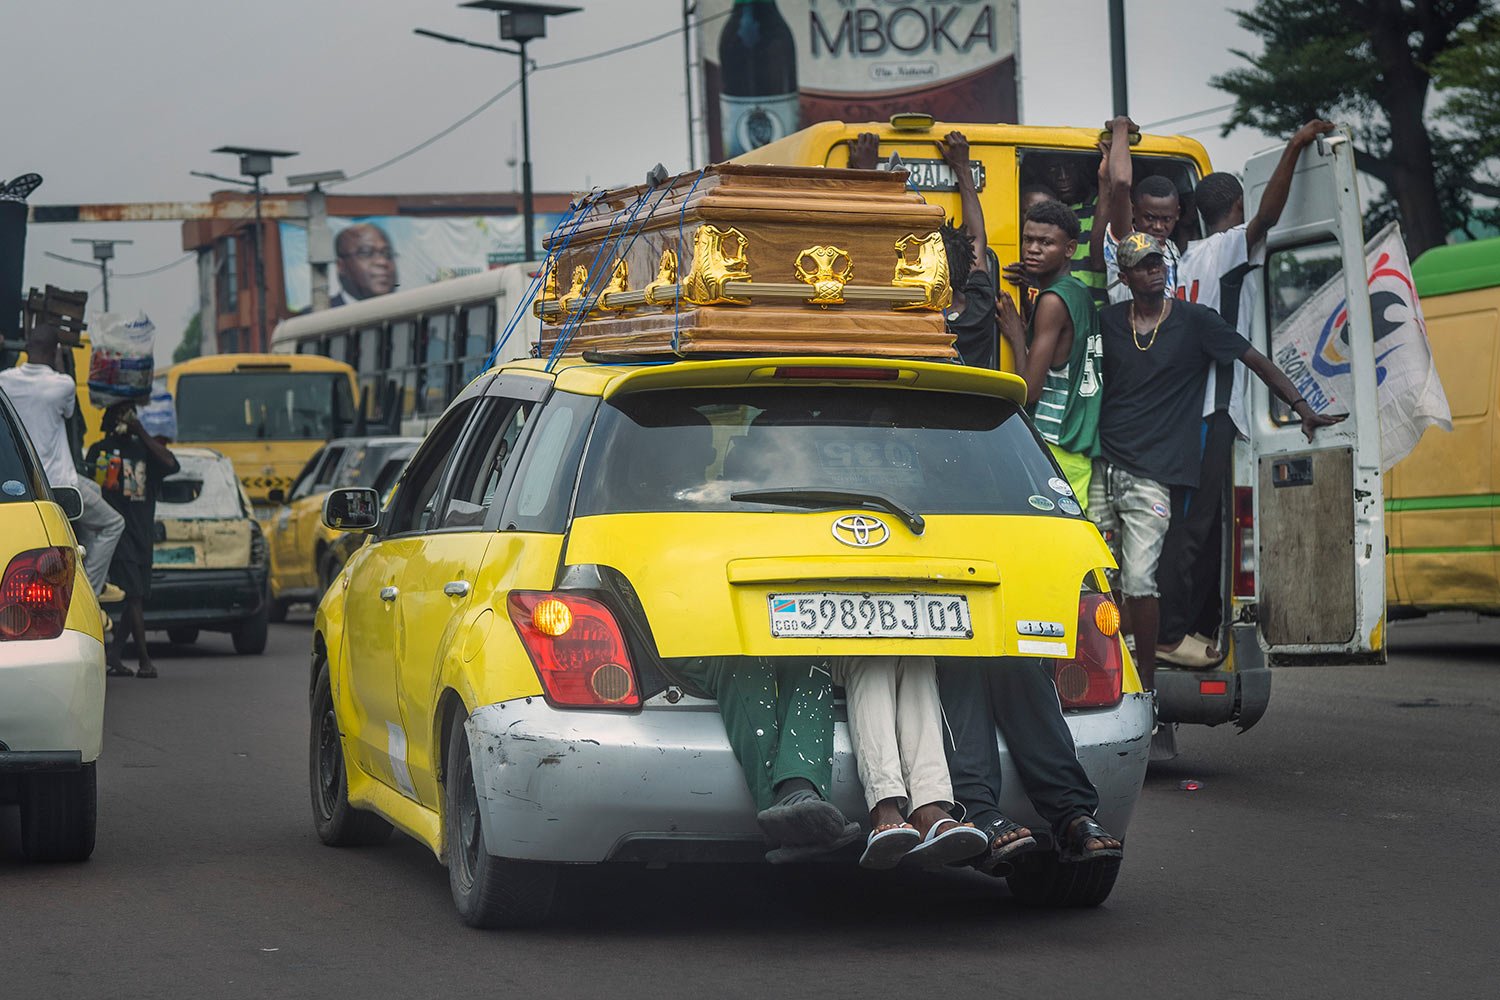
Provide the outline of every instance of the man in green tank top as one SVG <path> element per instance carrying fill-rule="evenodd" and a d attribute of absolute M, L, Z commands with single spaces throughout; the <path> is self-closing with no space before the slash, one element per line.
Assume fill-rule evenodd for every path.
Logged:
<path fill-rule="evenodd" d="M 1021 240 L 1022 264 L 1029 282 L 1040 289 L 1029 325 L 1022 320 L 1008 296 L 1000 296 L 999 324 L 1015 355 L 1017 370 L 1027 382 L 1027 403 L 1036 427 L 1069 482 L 1080 507 L 1086 503 L 1092 472 L 1092 458 L 1098 454 L 1098 429 L 1101 398 L 1101 337 L 1090 289 L 1069 271 L 1081 231 L 1073 211 L 1055 200 L 1035 204 L 1026 214 Z"/>

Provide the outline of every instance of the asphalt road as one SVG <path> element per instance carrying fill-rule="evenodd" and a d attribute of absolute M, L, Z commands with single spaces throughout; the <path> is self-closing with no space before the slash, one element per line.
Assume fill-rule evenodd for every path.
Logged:
<path fill-rule="evenodd" d="M 1038 913 L 1013 903 L 1003 885 L 973 874 L 880 877 L 854 869 L 687 868 L 578 872 L 565 886 L 565 914 L 539 932 L 471 932 L 454 917 L 444 870 L 426 849 L 398 835 L 383 848 L 333 851 L 315 840 L 306 799 L 307 623 L 276 626 L 265 657 L 234 657 L 226 637 L 208 635 L 193 649 L 159 647 L 161 680 L 110 679 L 97 852 L 88 864 L 42 868 L 20 862 L 15 810 L 0 809 L 0 995 L 7 998 L 400 996 L 759 997 L 1155 997 L 1471 997 L 1496 995 L 1500 826 L 1500 624 L 1460 620 L 1397 624 L 1387 667 L 1278 669 L 1270 712 L 1254 731 L 1184 729 L 1179 760 L 1151 768 L 1115 893 L 1099 911 Z"/>

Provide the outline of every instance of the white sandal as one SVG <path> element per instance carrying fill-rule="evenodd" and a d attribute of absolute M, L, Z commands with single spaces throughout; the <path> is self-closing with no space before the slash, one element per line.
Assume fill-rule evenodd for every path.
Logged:
<path fill-rule="evenodd" d="M 968 861 L 989 851 L 989 837 L 972 825 L 961 824 L 957 819 L 947 818 L 934 823 L 921 843 L 906 853 L 902 859 L 903 864 L 909 862 L 914 866 L 933 869 Z"/>
<path fill-rule="evenodd" d="M 1168 651 L 1159 647 L 1155 655 L 1158 661 L 1193 669 L 1204 669 L 1218 665 L 1225 658 L 1222 653 L 1215 657 L 1213 647 L 1202 637 L 1195 635 L 1188 635 L 1183 638 L 1176 649 Z"/>

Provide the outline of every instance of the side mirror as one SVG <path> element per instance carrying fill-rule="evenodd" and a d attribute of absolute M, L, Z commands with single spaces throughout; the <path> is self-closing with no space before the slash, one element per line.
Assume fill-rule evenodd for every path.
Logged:
<path fill-rule="evenodd" d="M 357 488 L 341 488 L 333 490 L 325 497 L 322 510 L 322 521 L 325 526 L 338 531 L 367 532 L 377 529 L 380 519 L 379 495 L 374 489 L 361 487 Z"/>
<path fill-rule="evenodd" d="M 80 490 L 74 487 L 53 486 L 51 490 L 53 500 L 60 506 L 68 520 L 75 521 L 83 515 L 83 502 Z"/>
<path fill-rule="evenodd" d="M 286 494 L 284 490 L 280 488 L 271 488 L 267 494 L 267 499 L 270 504 L 281 505 L 286 502 Z"/>

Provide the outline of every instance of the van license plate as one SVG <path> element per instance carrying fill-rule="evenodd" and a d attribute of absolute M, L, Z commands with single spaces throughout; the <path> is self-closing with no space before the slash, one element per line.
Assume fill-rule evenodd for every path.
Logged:
<path fill-rule="evenodd" d="M 153 557 L 153 564 L 157 566 L 171 566 L 194 565 L 197 561 L 197 555 L 195 547 L 190 545 L 158 545 L 154 548 Z"/>
<path fill-rule="evenodd" d="M 953 594 L 814 592 L 790 594 L 771 594 L 769 598 L 771 632 L 774 637 L 891 638 L 973 638 L 973 628 L 966 596 Z"/>

